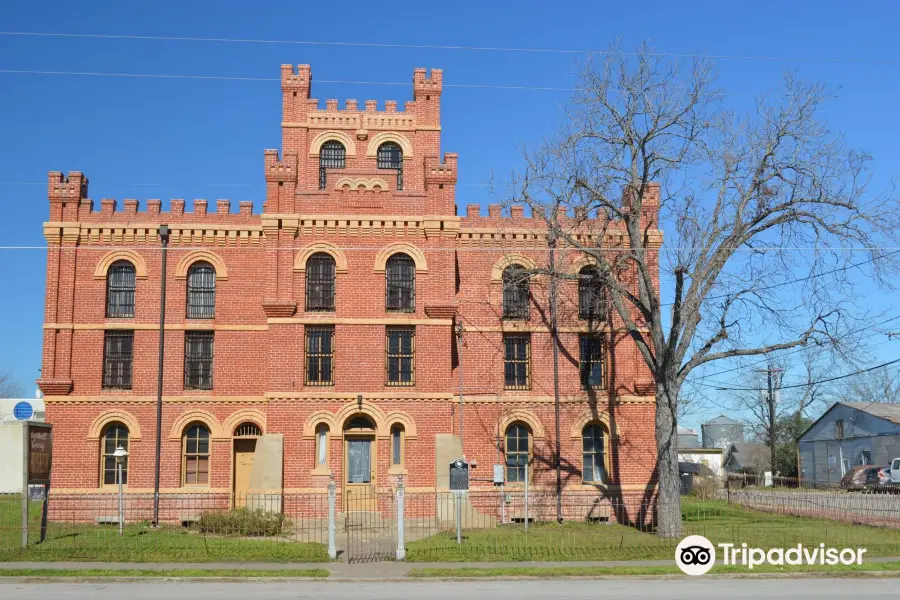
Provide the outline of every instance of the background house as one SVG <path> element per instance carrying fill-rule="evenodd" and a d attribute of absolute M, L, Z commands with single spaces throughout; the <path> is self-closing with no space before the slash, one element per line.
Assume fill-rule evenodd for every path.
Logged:
<path fill-rule="evenodd" d="M 893 458 L 900 457 L 900 404 L 886 403 L 858 403 L 847 402 L 835 404 L 830 408 L 799 437 L 798 448 L 800 478 L 808 485 L 837 485 L 845 473 L 854 466 L 863 465 L 887 466 Z"/>
<path fill-rule="evenodd" d="M 725 472 L 732 473 L 760 474 L 770 470 L 770 450 L 764 443 L 756 443 L 736 442 L 729 445 L 725 451 L 723 464 Z"/>

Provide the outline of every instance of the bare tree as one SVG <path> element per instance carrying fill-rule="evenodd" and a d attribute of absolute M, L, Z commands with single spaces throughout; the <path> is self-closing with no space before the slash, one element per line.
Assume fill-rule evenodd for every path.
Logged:
<path fill-rule="evenodd" d="M 900 403 L 900 371 L 896 365 L 879 369 L 851 378 L 846 384 L 838 388 L 835 397 L 836 401 L 875 403 L 883 402 L 890 403 Z"/>
<path fill-rule="evenodd" d="M 8 373 L 0 373 L 0 398 L 13 398 L 22 396 L 20 387 L 13 383 Z"/>
<path fill-rule="evenodd" d="M 818 117 L 827 95 L 822 85 L 804 83 L 787 74 L 780 90 L 757 101 L 755 112 L 742 119 L 726 109 L 709 63 L 693 60 L 690 71 L 682 77 L 677 62 L 659 58 L 645 44 L 632 53 L 610 52 L 587 59 L 563 129 L 537 153 L 526 154 L 523 170 L 513 176 L 513 198 L 527 204 L 546 224 L 550 241 L 586 255 L 600 268 L 612 305 L 654 377 L 658 496 L 658 532 L 671 538 L 681 535 L 676 427 L 681 388 L 693 370 L 721 359 L 760 355 L 813 342 L 831 344 L 843 340 L 854 315 L 847 268 L 863 260 L 875 279 L 883 276 L 888 260 L 879 248 L 896 233 L 898 209 L 891 198 L 865 203 L 867 155 L 850 149 Z M 658 264 L 647 242 L 662 222 L 668 236 Z M 656 282 L 659 269 L 664 270 L 665 300 Z"/>

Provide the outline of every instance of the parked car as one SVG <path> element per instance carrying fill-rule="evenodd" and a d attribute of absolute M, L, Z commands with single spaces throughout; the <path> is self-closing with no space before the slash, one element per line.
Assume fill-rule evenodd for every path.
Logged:
<path fill-rule="evenodd" d="M 852 468 L 845 474 L 840 483 L 840 487 L 849 491 L 869 491 L 879 487 L 879 474 L 880 468 L 870 465 L 863 465 Z"/>
<path fill-rule="evenodd" d="M 880 468 L 878 471 L 879 484 L 883 486 L 887 486 L 891 484 L 891 466 L 890 465 Z"/>

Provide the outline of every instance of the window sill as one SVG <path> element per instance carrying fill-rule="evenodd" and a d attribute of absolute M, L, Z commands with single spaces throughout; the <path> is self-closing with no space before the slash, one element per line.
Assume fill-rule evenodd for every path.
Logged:
<path fill-rule="evenodd" d="M 408 475 L 408 469 L 403 465 L 392 465 L 388 471 L 388 475 L 404 475 L 404 476 Z"/>
<path fill-rule="evenodd" d="M 310 475 L 317 476 L 329 476 L 333 473 L 328 465 L 319 465 L 310 471 Z"/>

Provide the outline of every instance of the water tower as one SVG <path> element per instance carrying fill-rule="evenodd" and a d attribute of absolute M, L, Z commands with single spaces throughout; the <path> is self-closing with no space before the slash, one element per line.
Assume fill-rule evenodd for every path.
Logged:
<path fill-rule="evenodd" d="M 725 449 L 734 443 L 743 443 L 744 439 L 743 424 L 724 415 L 721 415 L 708 422 L 701 425 L 703 448 L 721 448 Z"/>

